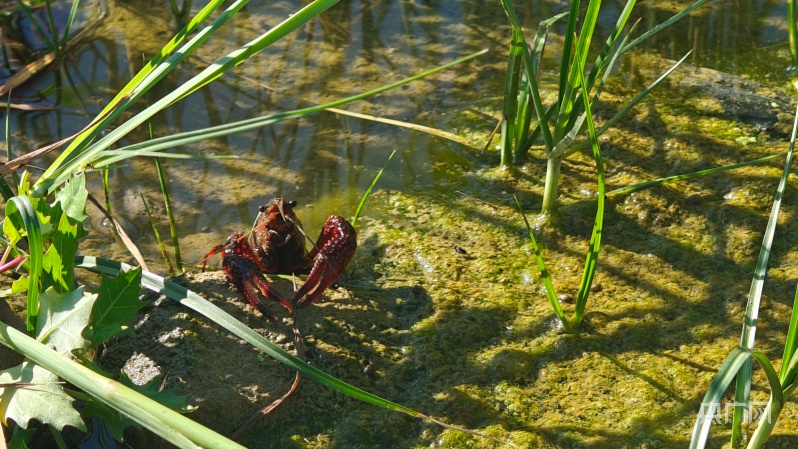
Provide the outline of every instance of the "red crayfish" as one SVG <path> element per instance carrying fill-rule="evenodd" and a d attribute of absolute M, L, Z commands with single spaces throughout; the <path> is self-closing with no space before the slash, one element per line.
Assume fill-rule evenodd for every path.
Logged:
<path fill-rule="evenodd" d="M 224 255 L 222 265 L 228 281 L 235 286 L 248 302 L 259 310 L 271 321 L 277 320 L 261 301 L 257 292 L 270 299 L 278 302 L 290 311 L 295 307 L 301 308 L 310 304 L 338 279 L 355 254 L 357 245 L 356 232 L 351 224 L 341 216 L 333 215 L 328 217 L 312 250 L 308 252 L 305 245 L 305 236 L 301 223 L 294 213 L 295 201 L 287 201 L 283 198 L 275 198 L 259 208 L 259 214 L 249 237 L 239 231 L 232 234 L 224 245 L 217 245 L 206 254 L 205 260 L 220 252 Z M 305 282 L 290 301 L 265 280 L 262 274 L 291 274 L 307 272 L 309 268 L 309 274 Z"/>

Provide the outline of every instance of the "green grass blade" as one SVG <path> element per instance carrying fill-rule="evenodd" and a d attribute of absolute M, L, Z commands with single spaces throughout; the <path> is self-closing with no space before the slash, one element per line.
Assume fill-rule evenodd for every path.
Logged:
<path fill-rule="evenodd" d="M 544 111 L 537 81 L 538 63 L 539 58 L 542 54 L 549 27 L 569 13 L 561 13 L 540 23 L 534 42 L 531 55 L 524 42 L 524 45 L 513 49 L 520 50 L 526 72 L 526 76 L 529 87 L 530 104 L 534 107 L 535 114 L 538 118 L 538 126 L 536 130 L 541 130 L 547 150 L 554 148 L 554 141 L 548 123 L 549 111 L 553 111 L 553 107 L 548 111 Z M 509 0 L 501 0 L 514 34 L 519 33 L 523 40 L 523 29 L 515 11 Z M 527 143 L 523 142 L 524 148 L 515 148 L 514 156 L 520 154 L 527 149 Z M 528 135 L 528 129 L 521 134 Z M 505 95 L 507 95 L 507 85 L 505 85 Z M 530 116 L 529 112 L 525 112 L 525 116 Z"/>
<path fill-rule="evenodd" d="M 592 118 L 590 102 L 585 102 L 585 114 L 594 158 L 596 162 L 597 181 L 598 185 L 597 210 L 593 229 L 589 243 L 583 275 L 577 297 L 572 323 L 574 327 L 578 327 L 583 317 L 598 262 L 603 225 L 605 202 L 605 174 L 596 131 Z M 583 73 L 579 72 L 579 79 L 583 92 L 583 97 L 587 99 L 587 85 Z"/>
<path fill-rule="evenodd" d="M 764 369 L 771 388 L 771 395 L 767 404 L 759 420 L 759 424 L 751 436 L 748 446 L 750 448 L 762 448 L 767 441 L 777 421 L 784 404 L 786 396 L 783 391 L 783 384 L 780 383 L 778 375 L 765 355 L 757 352 L 751 354 Z"/>
<path fill-rule="evenodd" d="M 790 170 L 795 145 L 796 133 L 798 129 L 798 109 L 796 109 L 794 125 L 791 137 L 790 145 L 785 162 L 784 169 L 776 191 L 768 222 L 766 227 L 749 294 L 742 331 L 740 346 L 749 349 L 754 349 L 755 339 L 762 292 L 766 275 L 769 258 L 776 229 L 781 204 Z M 735 395 L 735 402 L 741 404 L 749 403 L 751 375 L 752 366 L 750 361 L 742 367 L 737 380 Z M 743 439 L 741 427 L 745 406 L 737 406 L 734 411 L 734 419 L 732 425 L 732 446 L 739 445 Z"/>
<path fill-rule="evenodd" d="M 635 4 L 635 0 L 628 0 L 620 14 L 612 31 L 608 37 L 599 55 L 596 59 L 586 79 L 587 89 L 582 90 L 582 92 L 590 92 L 599 76 L 604 73 L 603 80 L 596 89 L 592 101 L 597 101 L 600 95 L 604 83 L 611 72 L 614 63 L 620 55 L 620 51 L 615 52 L 609 62 L 607 60 L 616 44 L 623 30 Z M 564 128 L 568 133 L 575 135 L 581 132 L 581 117 L 577 113 L 571 113 Z M 581 93 L 576 96 L 575 103 L 573 108 L 574 112 L 582 111 L 584 108 L 583 104 L 586 98 L 591 98 L 587 95 Z M 628 33 L 624 42 L 629 38 Z M 597 134 L 601 135 L 601 131 Z"/>
<path fill-rule="evenodd" d="M 70 35 L 70 31 L 76 17 L 78 9 L 80 4 L 80 0 L 73 0 L 72 5 L 64 29 L 64 33 L 60 43 L 60 47 L 64 53 L 66 51 Z"/>
<path fill-rule="evenodd" d="M 642 91 L 623 107 L 597 131 L 597 135 L 601 135 L 623 117 L 629 110 L 635 106 L 674 71 L 691 54 L 689 52 L 668 70 L 650 85 Z M 563 149 L 563 158 L 569 155 L 586 147 L 590 144 L 590 139 L 585 140 L 576 145 Z"/>
<path fill-rule="evenodd" d="M 599 55 L 596 59 L 591 70 L 586 79 L 586 83 L 588 87 L 588 91 L 591 90 L 599 75 L 603 72 L 608 75 L 613 65 L 612 60 L 621 54 L 620 51 L 616 51 L 614 56 L 607 64 L 607 59 L 616 45 L 617 41 L 621 34 L 635 5 L 636 0 L 628 0 L 620 14 L 612 31 L 608 37 Z"/>
<path fill-rule="evenodd" d="M 44 41 L 47 47 L 52 50 L 54 49 L 54 45 L 50 35 L 46 33 L 37 19 L 33 15 L 31 11 L 30 7 L 21 0 L 15 0 L 17 5 L 26 17 L 31 24 L 35 27 L 38 33 L 40 38 Z"/>
<path fill-rule="evenodd" d="M 501 128 L 501 165 L 511 165 L 517 126 L 516 120 L 518 111 L 518 95 L 521 76 L 523 54 L 526 44 L 521 27 L 511 19 L 511 38 L 506 75 L 505 78 Z M 508 0 L 501 0 L 502 4 L 509 18 L 511 14 L 512 8 Z"/>
<path fill-rule="evenodd" d="M 551 278 L 542 256 L 540 248 L 534 236 L 534 233 L 517 197 L 513 195 L 518 209 L 522 216 L 527 229 L 528 234 L 533 247 L 533 251 L 536 257 L 542 281 L 545 287 L 547 294 L 549 300 L 555 313 L 560 320 L 563 326 L 563 330 L 570 333 L 573 332 L 573 328 L 569 322 L 557 298 L 556 292 L 553 286 Z"/>
<path fill-rule="evenodd" d="M 667 183 L 680 181 L 714 174 L 746 166 L 759 164 L 783 157 L 783 154 L 776 154 L 745 162 L 688 173 L 661 178 L 613 190 L 607 193 L 608 196 L 623 196 L 647 188 Z"/>
<path fill-rule="evenodd" d="M 784 194 L 794 152 L 796 136 L 796 130 L 798 130 L 798 109 L 796 109 L 794 125 L 789 148 L 784 165 L 784 169 L 777 188 L 768 222 L 766 227 L 749 294 L 740 346 L 753 349 L 760 302 L 770 254 L 775 233 L 782 200 Z"/>
<path fill-rule="evenodd" d="M 168 272 L 171 274 L 175 274 L 175 270 L 167 253 L 163 240 L 160 235 L 157 225 L 153 217 L 149 207 L 143 194 L 139 192 L 146 213 L 154 235 L 158 244 Z"/>
<path fill-rule="evenodd" d="M 659 24 L 636 39 L 621 49 L 620 52 L 625 53 L 646 40 L 655 34 L 686 16 L 696 9 L 704 4 L 708 0 L 698 0 L 690 6 L 670 18 Z"/>
<path fill-rule="evenodd" d="M 156 169 L 158 175 L 160 188 L 163 196 L 165 211 L 166 211 L 170 226 L 170 234 L 172 241 L 174 252 L 175 262 L 178 273 L 183 273 L 184 271 L 180 249 L 178 235 L 176 227 L 176 221 L 173 212 L 164 173 L 161 166 L 160 159 L 156 157 L 154 160 L 155 161 Z M 163 242 L 161 240 L 161 246 L 163 246 Z"/>
<path fill-rule="evenodd" d="M 555 124 L 554 140 L 558 140 L 568 131 L 567 126 L 568 122 L 573 120 L 573 115 L 579 113 L 579 110 L 575 109 L 576 97 L 579 90 L 579 76 L 583 76 L 586 64 L 586 60 L 597 20 L 601 2 L 600 0 L 590 0 L 586 14 L 582 21 L 582 27 L 579 38 L 576 44 L 576 52 L 572 63 L 569 68 L 569 74 Z M 589 92 L 585 90 L 584 95 L 587 96 Z"/>
<path fill-rule="evenodd" d="M 394 149 L 384 164 L 377 173 L 369 186 L 360 201 L 358 205 L 354 215 L 351 221 L 352 226 L 355 227 L 357 223 L 359 217 L 364 206 L 374 187 L 380 178 L 388 164 L 397 151 Z"/>
<path fill-rule="evenodd" d="M 784 388 L 788 388 L 795 383 L 796 374 L 794 370 L 790 371 L 790 366 L 793 365 L 790 361 L 797 360 L 796 356 L 798 348 L 798 287 L 796 291 L 794 298 L 790 323 L 784 349 L 779 375 L 781 381 Z"/>
<path fill-rule="evenodd" d="M 302 109 L 269 115 L 183 133 L 166 136 L 131 145 L 114 150 L 106 150 L 101 153 L 102 158 L 120 156 L 124 152 L 133 152 L 143 150 L 142 155 L 177 146 L 193 144 L 200 141 L 254 129 L 292 119 L 300 118 L 348 103 L 367 98 L 389 90 L 431 75 L 484 54 L 488 50 L 482 50 L 435 68 L 373 90 L 331 102 Z M 98 167 L 106 165 L 111 161 L 116 162 L 123 158 L 104 160 L 93 165 Z M 177 157 L 173 155 L 169 157 Z"/>
<path fill-rule="evenodd" d="M 771 395 L 768 407 L 777 416 L 783 406 L 784 398 L 783 391 L 776 372 L 766 355 L 741 347 L 732 350 L 713 379 L 708 390 L 703 399 L 692 433 L 690 447 L 692 449 L 701 449 L 705 447 L 713 421 L 724 408 L 721 402 L 727 389 L 734 379 L 746 365 L 754 360 L 758 362 L 765 372 L 771 391 Z M 775 424 L 775 418 L 771 416 L 770 424 Z M 762 426 L 763 421 L 759 421 Z"/>
<path fill-rule="evenodd" d="M 47 14 L 48 24 L 50 31 L 49 39 L 52 44 L 50 50 L 56 52 L 59 56 L 63 55 L 63 49 L 58 46 L 58 40 L 57 27 L 55 21 L 52 10 L 51 0 L 45 0 L 45 10 Z"/>
<path fill-rule="evenodd" d="M 187 289 L 152 273 L 142 270 L 142 286 L 162 294 L 199 313 L 261 350 L 281 363 L 299 372 L 304 376 L 315 380 L 326 386 L 352 397 L 368 403 L 392 410 L 405 413 L 411 416 L 419 418 L 426 418 L 426 416 L 416 411 L 371 394 L 331 376 L 301 360 L 267 339 L 208 301 Z M 87 256 L 77 256 L 75 260 L 76 267 L 84 268 L 114 276 L 122 269 L 126 270 L 133 267 L 119 262 Z"/>
<path fill-rule="evenodd" d="M 43 263 L 43 243 L 42 232 L 38 216 L 29 198 L 24 195 L 12 197 L 6 204 L 5 213 L 6 220 L 11 220 L 16 225 L 21 224 L 15 219 L 20 218 L 22 226 L 27 234 L 29 261 L 29 281 L 27 295 L 26 329 L 32 333 L 36 327 L 36 321 L 39 310 L 39 281 L 42 275 Z M 5 226 L 10 225 L 6 222 Z"/>
<path fill-rule="evenodd" d="M 797 5 L 795 0 L 788 0 L 787 10 L 788 40 L 793 68 L 794 67 L 798 67 L 798 25 L 796 22 L 796 9 Z"/>
<path fill-rule="evenodd" d="M 721 401 L 728 387 L 734 379 L 742 365 L 750 360 L 750 350 L 742 348 L 735 348 L 724 361 L 719 370 L 713 379 L 707 392 L 702 400 L 701 407 L 696 419 L 691 438 L 690 449 L 703 449 L 706 444 L 713 419 L 719 411 L 721 406 Z"/>
<path fill-rule="evenodd" d="M 573 66 L 571 59 L 573 52 L 573 41 L 576 34 L 576 30 L 580 8 L 580 0 L 571 0 L 570 5 L 566 30 L 564 36 L 563 46 L 560 63 L 557 104 L 556 110 L 561 112 L 565 99 L 565 95 L 566 87 L 568 83 L 569 71 Z"/>

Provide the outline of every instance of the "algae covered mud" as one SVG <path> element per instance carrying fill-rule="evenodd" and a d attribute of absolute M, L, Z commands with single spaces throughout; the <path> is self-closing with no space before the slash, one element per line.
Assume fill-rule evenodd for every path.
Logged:
<path fill-rule="evenodd" d="M 194 263 L 234 230 L 245 229 L 270 197 L 299 200 L 298 213 L 312 236 L 330 213 L 349 214 L 392 149 L 398 149 L 359 221 L 359 249 L 339 289 L 297 315 L 309 362 L 335 377 L 444 421 L 529 448 L 685 448 L 707 386 L 729 351 L 737 346 L 748 288 L 780 169 L 776 162 L 609 198 L 599 267 L 581 333 L 564 335 L 546 299 L 534 255 L 512 195 L 517 195 L 528 213 L 539 209 L 545 165 L 539 152 L 513 171 L 496 169 L 496 151 L 481 151 L 499 116 L 508 31 L 502 9 L 492 3 L 349 2 L 335 7 L 314 26 L 242 67 L 237 78 L 224 79 L 158 119 L 156 135 L 210 125 L 354 94 L 488 46 L 492 51 L 478 61 L 352 107 L 359 112 L 417 122 L 464 136 L 471 147 L 388 125 L 328 114 L 203 144 L 191 151 L 238 156 L 230 161 L 165 162 L 185 258 Z M 181 306 L 162 300 L 139 312 L 133 333 L 108 346 L 99 362 L 112 373 L 122 369 L 139 382 L 164 373 L 164 382 L 198 406 L 192 417 L 227 435 L 291 386 L 292 372 Z M 610 190 L 656 178 L 782 153 L 787 148 L 773 124 L 764 127 L 722 107 L 706 110 L 714 90 L 698 81 L 705 103 L 677 83 L 656 93 L 601 139 Z M 496 447 L 500 444 L 364 404 L 305 380 L 289 399 L 240 438 L 245 446 L 269 448 Z M 715 28 L 718 10 L 699 11 L 688 24 L 627 59 L 602 98 L 596 120 L 605 120 L 635 93 L 661 58 L 676 59 L 686 48 L 697 47 L 694 63 L 752 78 L 769 85 L 776 104 L 787 103 L 783 70 L 788 60 L 765 11 L 735 10 L 734 20 Z M 578 154 L 564 163 L 559 224 L 535 229 L 558 293 L 573 296 L 578 288 L 595 209 L 595 165 L 589 154 Z M 103 35 L 82 58 L 107 68 L 108 79 L 89 79 L 115 87 L 133 65 L 174 29 L 168 14 L 123 1 L 111 3 Z M 760 318 L 758 348 L 777 359 L 789 321 L 795 282 L 797 192 L 790 188 L 786 196 Z M 159 216 L 157 184 L 149 161 L 136 160 L 111 172 L 111 202 L 155 268 L 159 256 L 138 197 L 141 191 Z M 290 324 L 284 310 L 272 309 L 282 322 L 272 324 L 242 302 L 220 272 L 202 275 L 192 272 L 179 279 L 275 342 L 293 350 Z M 254 4 L 226 38 L 243 42 L 293 9 L 293 3 Z M 48 124 L 48 133 L 25 131 L 28 115 L 14 118 L 26 144 L 68 135 L 78 124 L 60 125 L 68 106 L 36 118 Z M 127 258 L 98 218 L 80 252 Z M 770 444 L 774 447 L 798 446 L 796 404 L 789 402 L 782 413 Z M 539 2 L 523 9 L 528 27 L 559 12 L 560 3 Z M 718 33 L 738 41 L 737 30 L 758 37 L 759 46 L 709 46 Z M 200 67 L 228 44 L 214 41 L 192 61 Z M 720 447 L 728 438 L 729 423 L 719 420 L 710 447 Z M 668 17 L 672 4 L 648 4 L 654 22 Z M 188 70 L 166 78 L 164 92 L 188 77 Z M 139 431 L 128 435 L 141 448 L 155 443 Z M 112 60 L 99 57 L 106 46 L 126 55 Z M 764 400 L 767 391 L 760 373 L 754 399 Z M 92 90 L 97 105 L 106 97 Z M 290 281 L 277 286 L 290 292 Z M 558 75 L 544 72 L 544 82 Z"/>

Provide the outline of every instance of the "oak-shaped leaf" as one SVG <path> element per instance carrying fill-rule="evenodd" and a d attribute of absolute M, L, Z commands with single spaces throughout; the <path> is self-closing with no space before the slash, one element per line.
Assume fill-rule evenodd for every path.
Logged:
<path fill-rule="evenodd" d="M 58 352 L 72 358 L 71 350 L 87 347 L 89 342 L 83 338 L 81 334 L 88 324 L 94 302 L 97 298 L 97 294 L 85 295 L 82 287 L 67 293 L 57 293 L 51 286 L 40 297 L 40 307 L 39 316 L 36 323 L 36 337 L 38 341 L 52 347 Z"/>
<path fill-rule="evenodd" d="M 7 426 L 9 418 L 22 428 L 27 428 L 31 419 L 35 419 L 41 423 L 49 425 L 59 430 L 63 430 L 64 426 L 70 425 L 84 431 L 86 427 L 80 415 L 72 405 L 73 399 L 65 393 L 56 375 L 45 369 L 26 360 L 22 364 L 0 372 L 0 415 Z"/>
<path fill-rule="evenodd" d="M 136 311 L 147 305 L 147 302 L 138 300 L 138 296 L 141 289 L 141 268 L 137 267 L 127 271 L 120 271 L 116 277 L 110 277 L 103 275 L 98 293 L 98 297 L 94 304 L 91 314 L 90 326 L 84 331 L 83 336 L 91 341 L 93 345 L 98 345 L 107 341 L 111 338 L 129 330 L 128 325 Z"/>
<path fill-rule="evenodd" d="M 87 197 L 87 191 L 85 185 L 85 177 L 83 173 L 75 175 L 66 182 L 63 187 L 57 191 L 55 195 L 56 201 L 61 203 L 61 207 L 65 215 L 71 219 L 76 223 L 81 223 L 88 218 L 85 212 Z"/>

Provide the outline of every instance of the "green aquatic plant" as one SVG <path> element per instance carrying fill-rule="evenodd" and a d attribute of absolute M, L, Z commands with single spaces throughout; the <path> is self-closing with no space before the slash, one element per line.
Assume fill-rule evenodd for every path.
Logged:
<path fill-rule="evenodd" d="M 707 0 L 699 0 L 689 7 L 631 42 L 627 42 L 635 25 L 624 36 L 623 32 L 636 1 L 628 1 L 619 16 L 613 29 L 591 67 L 586 63 L 599 13 L 601 0 L 591 0 L 580 21 L 580 0 L 572 0 L 570 10 L 541 22 L 535 37 L 528 45 L 520 22 L 510 0 L 501 0 L 512 29 L 512 34 L 505 86 L 501 125 L 501 166 L 510 166 L 527 153 L 539 138 L 543 139 L 546 155 L 547 167 L 542 206 L 543 214 L 556 213 L 559 180 L 562 161 L 574 153 L 590 145 L 590 138 L 582 135 L 589 106 L 597 102 L 607 79 L 619 57 L 653 35 L 702 5 Z M 568 20 L 561 51 L 556 101 L 545 107 L 539 79 L 542 69 L 542 58 L 550 27 L 567 16 Z M 636 96 L 595 132 L 599 136 L 612 126 L 652 90 L 682 62 L 684 58 L 662 76 Z M 584 88 L 580 88 L 579 75 L 586 73 Z M 581 30 L 577 30 L 577 23 L 581 24 Z"/>
<path fill-rule="evenodd" d="M 516 196 L 515 200 L 517 206 L 523 217 L 538 265 L 543 283 L 552 307 L 566 332 L 575 332 L 581 324 L 586 307 L 597 265 L 600 248 L 604 214 L 605 194 L 605 173 L 596 131 L 590 111 L 590 105 L 586 104 L 586 119 L 591 146 L 596 167 L 598 185 L 597 206 L 594 224 L 589 243 L 584 270 L 577 295 L 574 313 L 570 321 L 566 316 L 557 297 L 550 275 L 531 227 Z M 579 72 L 578 81 L 582 89 L 586 89 L 586 82 L 583 75 Z"/>
<path fill-rule="evenodd" d="M 796 10 L 798 7 L 795 0 L 788 0 L 787 5 L 787 17 L 788 41 L 790 52 L 793 71 L 798 70 L 798 23 L 796 23 Z"/>
<path fill-rule="evenodd" d="M 752 449 L 764 447 L 777 421 L 785 402 L 798 385 L 798 288 L 795 294 L 789 327 L 779 371 L 775 370 L 767 355 L 754 349 L 760 307 L 769 258 L 775 235 L 782 200 L 784 196 L 795 147 L 796 132 L 798 128 L 798 110 L 796 110 L 790 146 L 765 231 L 750 290 L 743 323 L 740 345 L 729 354 L 713 380 L 704 398 L 694 426 L 690 448 L 705 448 L 711 426 L 721 409 L 721 402 L 726 390 L 732 382 L 736 381 L 733 412 L 731 447 L 741 447 L 747 441 L 747 447 Z M 749 435 L 745 435 L 743 424 L 755 418 L 749 415 L 753 359 L 763 368 L 770 388 L 770 397 L 765 407 L 759 410 L 758 427 Z"/>

